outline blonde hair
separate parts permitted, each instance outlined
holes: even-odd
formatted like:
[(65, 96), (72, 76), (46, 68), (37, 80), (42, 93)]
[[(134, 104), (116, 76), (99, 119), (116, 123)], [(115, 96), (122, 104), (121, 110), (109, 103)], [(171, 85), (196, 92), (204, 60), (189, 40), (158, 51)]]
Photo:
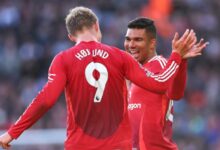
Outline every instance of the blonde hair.
[(74, 34), (78, 31), (82, 31), (85, 28), (91, 28), (98, 20), (97, 16), (95, 14), (91, 9), (84, 7), (76, 7), (72, 9), (71, 8), (68, 15), (66, 16), (65, 21), (67, 30), (69, 34), (76, 35)]

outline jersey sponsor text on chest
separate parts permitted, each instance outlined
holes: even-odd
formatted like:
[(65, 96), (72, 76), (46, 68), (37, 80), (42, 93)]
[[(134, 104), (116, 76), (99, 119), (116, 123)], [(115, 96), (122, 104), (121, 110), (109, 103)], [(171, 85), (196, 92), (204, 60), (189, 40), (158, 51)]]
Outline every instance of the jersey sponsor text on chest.
[(141, 107), (141, 103), (133, 103), (128, 105), (128, 110), (140, 109)]

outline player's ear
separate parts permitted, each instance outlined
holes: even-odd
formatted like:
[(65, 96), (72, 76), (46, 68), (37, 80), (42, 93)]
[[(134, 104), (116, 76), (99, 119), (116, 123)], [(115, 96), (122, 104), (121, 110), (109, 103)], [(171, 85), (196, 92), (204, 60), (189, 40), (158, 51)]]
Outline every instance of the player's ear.
[(99, 29), (99, 24), (97, 20), (94, 26), (95, 26), (96, 33), (97, 32), (101, 29)]
[(154, 37), (152, 40), (151, 38), (150, 45), (150, 49), (155, 50), (156, 50), (156, 39)]
[(94, 25), (95, 33), (96, 31), (98, 41), (101, 42), (102, 35), (100, 29), (99, 22), (97, 20), (96, 23)]
[(71, 41), (76, 42), (76, 37), (71, 34), (68, 34), (68, 36)]

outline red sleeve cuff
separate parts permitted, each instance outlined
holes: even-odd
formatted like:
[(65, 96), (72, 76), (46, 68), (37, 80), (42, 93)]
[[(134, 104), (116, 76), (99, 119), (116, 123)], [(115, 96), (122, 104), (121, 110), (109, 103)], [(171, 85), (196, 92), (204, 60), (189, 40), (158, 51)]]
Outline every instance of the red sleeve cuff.
[(14, 134), (13, 133), (11, 129), (10, 129), (7, 131), (10, 136), (14, 139), (16, 139), (20, 136), (18, 134), (18, 136)]
[(176, 63), (180, 65), (180, 64), (182, 60), (182, 58), (179, 53), (175, 52), (172, 52), (171, 56), (169, 57), (176, 62)]

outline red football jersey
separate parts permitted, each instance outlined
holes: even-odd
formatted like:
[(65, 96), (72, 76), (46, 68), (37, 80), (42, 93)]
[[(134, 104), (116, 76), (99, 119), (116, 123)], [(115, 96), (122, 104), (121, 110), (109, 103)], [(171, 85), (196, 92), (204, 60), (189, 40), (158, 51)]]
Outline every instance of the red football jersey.
[(89, 42), (81, 42), (75, 46), (60, 53), (55, 57), (50, 67), (48, 77), (48, 81), (46, 84), (16, 123), (10, 128), (8, 132), (13, 138), (17, 138), (22, 132), (36, 122), (56, 101), (63, 90), (65, 90), (66, 101), (67, 105), (67, 138), (65, 144), (65, 150), (73, 150), (77, 149), (81, 150), (94, 149), (102, 150), (122, 149), (124, 150), (131, 149), (131, 136), (127, 110), (127, 102), (125, 82), (125, 78), (132, 81), (138, 85), (144, 88), (162, 93), (167, 89), (175, 76), (181, 61), (180, 55), (176, 53), (172, 53), (169, 61), (164, 69), (158, 74), (154, 74), (147, 70), (145, 70), (127, 53), (116, 48), (93, 41)]
[[(167, 92), (163, 94), (156, 92), (152, 92), (139, 87), (135, 84), (131, 84), (131, 87), (129, 93), (129, 106), (128, 104), (129, 118), (131, 123), (133, 147), (138, 149), (145, 150), (176, 150), (178, 149), (176, 145), (172, 140), (172, 133), (173, 111), (173, 99), (178, 99), (182, 97), (184, 93), (184, 89), (186, 84), (186, 73), (187, 67), (185, 59), (181, 64), (177, 75), (174, 80), (172, 85), (169, 88)], [(155, 56), (145, 64), (143, 66), (154, 73), (159, 72), (166, 66), (167, 60), (161, 56)]]

